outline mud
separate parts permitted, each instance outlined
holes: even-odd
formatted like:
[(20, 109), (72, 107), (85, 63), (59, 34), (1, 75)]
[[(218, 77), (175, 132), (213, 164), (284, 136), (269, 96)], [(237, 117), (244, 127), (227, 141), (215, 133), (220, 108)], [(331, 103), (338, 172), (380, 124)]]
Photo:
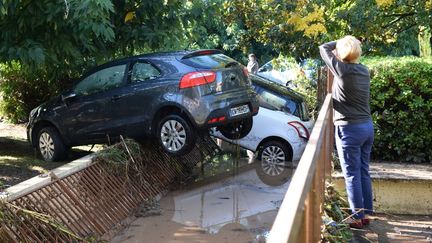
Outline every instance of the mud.
[(180, 189), (170, 192), (159, 201), (161, 214), (142, 217), (138, 217), (125, 229), (112, 239), (112, 242), (239, 242), (264, 242), (267, 236), (289, 184), (290, 177), (286, 175), (292, 175), (292, 168), (283, 178), (266, 178), (260, 171), (257, 163), (246, 159), (235, 161), (223, 160), (211, 165), (204, 165), (204, 172), (195, 181)]

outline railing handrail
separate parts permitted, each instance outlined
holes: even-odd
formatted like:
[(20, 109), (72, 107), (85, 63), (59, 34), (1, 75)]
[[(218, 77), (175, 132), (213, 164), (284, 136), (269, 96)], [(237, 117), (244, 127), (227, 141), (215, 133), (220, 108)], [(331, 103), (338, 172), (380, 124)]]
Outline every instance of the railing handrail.
[[(329, 126), (328, 122), (332, 122), (332, 99), (331, 94), (327, 94), (324, 102), (305, 149), (302, 157), (290, 183), (289, 187), (280, 208), (269, 235), (268, 242), (272, 243), (287, 242), (297, 242), (298, 234), (302, 225), (304, 207), (306, 198), (311, 189), (317, 165), (320, 150), (323, 140), (326, 126)], [(320, 218), (315, 220), (322, 220)]]
[(49, 172), (31, 178), (16, 185), (10, 187), (4, 190), (4, 194), (0, 196), (0, 200), (4, 200), (7, 202), (13, 201), (22, 196), (30, 193), (53, 183), (54, 180), (58, 179), (62, 179), (71, 175), (77, 172), (87, 168), (93, 163), (92, 160), (95, 154), (90, 154), (83, 157), (61, 166), (54, 169)]

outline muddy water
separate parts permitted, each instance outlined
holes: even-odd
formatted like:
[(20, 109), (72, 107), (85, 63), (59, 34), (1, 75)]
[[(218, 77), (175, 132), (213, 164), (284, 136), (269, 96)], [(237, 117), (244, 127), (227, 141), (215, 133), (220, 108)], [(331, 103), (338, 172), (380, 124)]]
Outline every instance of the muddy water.
[[(209, 168), (205, 167), (202, 171), (201, 178), (179, 190), (170, 192), (159, 201), (162, 214), (156, 216), (140, 217), (133, 221), (130, 226), (117, 235), (111, 242), (236, 242), (264, 242), (267, 236), (289, 184), (289, 176), (292, 172), (287, 173), (283, 177), (271, 177), (264, 175), (256, 162), (243, 160), (234, 162), (229, 161), (221, 162), (217, 168)], [(225, 167), (222, 163), (230, 163)]]

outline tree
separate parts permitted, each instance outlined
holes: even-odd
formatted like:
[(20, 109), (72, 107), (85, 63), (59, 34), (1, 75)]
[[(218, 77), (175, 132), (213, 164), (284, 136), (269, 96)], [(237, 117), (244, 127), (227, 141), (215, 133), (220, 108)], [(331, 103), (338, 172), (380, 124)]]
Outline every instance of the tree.
[(64, 1), (34, 0), (21, 1), (5, 0), (0, 2), (0, 25), (2, 30), (0, 34), (0, 63), (16, 61), (31, 69), (37, 69), (51, 67), (67, 66), (82, 62), (82, 60), (93, 56), (96, 50), (104, 49), (105, 44), (114, 40), (113, 26), (110, 21), (110, 15), (114, 13), (112, 2), (107, 0), (95, 1), (74, 1), (68, 0)]
[(271, 47), (280, 53), (293, 55), (297, 57), (304, 57), (309, 56), (314, 51), (310, 46), (316, 46), (316, 40), (320, 39), (321, 35), (327, 33), (324, 21), (324, 8), (313, 1), (284, 1), (262, 0), (236, 0), (232, 1), (225, 1), (224, 5), (225, 13), (224, 17), (229, 29), (235, 29), (237, 32), (237, 37), (239, 46), (248, 46), (255, 41)]
[(402, 55), (419, 53), (418, 41), (411, 41), (422, 31), (422, 27), (430, 28), (432, 21), (432, 0), (419, 1), (415, 0), (332, 0), (288, 1), (266, 0), (236, 0), (224, 2), (225, 13), (225, 20), (229, 26), (238, 26), (242, 31), (239, 37), (239, 42), (246, 44), (254, 40), (272, 46), (280, 53), (293, 55), (298, 58), (313, 56), (317, 56), (317, 45), (325, 41), (336, 39), (348, 34), (352, 34), (360, 38), (363, 42), (367, 52), (373, 54), (391, 54)]
[(180, 44), (185, 42), (181, 17), (185, 0), (134, 1), (130, 0), (20, 0), (0, 0), (0, 64), (7, 64), (0, 67), (0, 94), (3, 98), (2, 111), (15, 120), (25, 120), (31, 109), (56, 94), (66, 87), (71, 85), (73, 80), (82, 74), (86, 69), (116, 57), (120, 57), (149, 51), (177, 49)]

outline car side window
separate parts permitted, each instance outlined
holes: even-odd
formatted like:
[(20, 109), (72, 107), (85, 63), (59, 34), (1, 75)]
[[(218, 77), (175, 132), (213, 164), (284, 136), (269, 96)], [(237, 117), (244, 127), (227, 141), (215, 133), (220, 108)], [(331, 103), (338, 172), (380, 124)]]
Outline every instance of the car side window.
[(160, 71), (152, 65), (149, 63), (142, 62), (138, 62), (133, 65), (133, 66), (131, 74), (131, 81), (132, 83), (141, 82), (148, 80), (154, 79), (160, 76)]
[(74, 90), (75, 94), (88, 95), (104, 91), (113, 88), (120, 87), (122, 83), (124, 76), (126, 65), (122, 65), (114, 66), (100, 70), (90, 75), (84, 79), (75, 86)]

